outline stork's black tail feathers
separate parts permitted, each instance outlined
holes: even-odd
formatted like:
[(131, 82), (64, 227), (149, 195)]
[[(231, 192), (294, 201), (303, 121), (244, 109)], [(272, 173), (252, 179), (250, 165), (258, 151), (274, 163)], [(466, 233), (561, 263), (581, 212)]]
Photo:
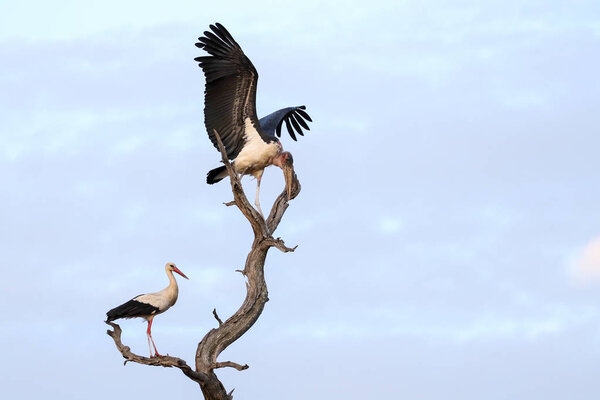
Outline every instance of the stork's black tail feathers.
[(216, 168), (209, 171), (207, 175), (207, 182), (208, 184), (212, 184), (216, 183), (220, 181), (228, 175), (225, 165), (220, 167)]

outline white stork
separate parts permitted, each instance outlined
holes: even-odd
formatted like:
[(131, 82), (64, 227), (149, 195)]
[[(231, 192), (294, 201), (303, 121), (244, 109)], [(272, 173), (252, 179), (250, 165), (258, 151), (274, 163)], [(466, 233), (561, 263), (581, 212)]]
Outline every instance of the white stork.
[(164, 289), (158, 292), (140, 295), (113, 309), (107, 312), (107, 322), (123, 318), (132, 318), (139, 317), (148, 320), (147, 335), (150, 353), (150, 357), (152, 357), (152, 349), (149, 344), (152, 343), (156, 357), (160, 357), (153, 340), (151, 333), (151, 329), (153, 318), (157, 315), (163, 313), (176, 303), (178, 296), (178, 286), (175, 278), (173, 272), (177, 273), (186, 279), (190, 279), (186, 275), (179, 270), (173, 263), (166, 263), (165, 270), (169, 279), (169, 285)]
[[(283, 170), (288, 198), (290, 198), (293, 173), (293, 158), (289, 152), (285, 152), (277, 136), (281, 136), (281, 126), (284, 121), (292, 139), (296, 140), (295, 132), (303, 136), (302, 128), (310, 130), (305, 120), (312, 121), (310, 117), (305, 111), (305, 106), (290, 107), (279, 110), (259, 120), (256, 111), (256, 94), (258, 74), (252, 63), (244, 54), (241, 48), (228, 31), (220, 24), (210, 25), (211, 32), (206, 30), (196, 45), (211, 55), (194, 58), (204, 72), (206, 78), (205, 97), (205, 125), (213, 145), (218, 149), (214, 129), (220, 135), (228, 157), (233, 163), (233, 167), (240, 176), (251, 175), (257, 179), (255, 205), (262, 216), (259, 200), (260, 183), (265, 168), (270, 165), (276, 165)], [(227, 176), (226, 168), (222, 166), (207, 172), (207, 184), (214, 184)]]

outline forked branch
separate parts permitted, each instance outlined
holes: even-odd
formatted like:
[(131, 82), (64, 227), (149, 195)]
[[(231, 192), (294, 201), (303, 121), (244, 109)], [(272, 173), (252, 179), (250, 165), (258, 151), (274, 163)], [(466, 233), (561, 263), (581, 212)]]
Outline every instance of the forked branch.
[(234, 200), (223, 204), (229, 206), (236, 205), (252, 225), (256, 237), (267, 237), (272, 235), (277, 228), (288, 206), (289, 200), (296, 198), (300, 192), (301, 186), (295, 171), (292, 174), (292, 179), (291, 198), (287, 199), (287, 194), (285, 190), (277, 197), (273, 205), (270, 213), (266, 221), (263, 218), (252, 206), (245, 195), (243, 188), (237, 174), (228, 159), (227, 154), (220, 137), (217, 131), (213, 129), (222, 158), (224, 164), (230, 177), (232, 190), (234, 196)]

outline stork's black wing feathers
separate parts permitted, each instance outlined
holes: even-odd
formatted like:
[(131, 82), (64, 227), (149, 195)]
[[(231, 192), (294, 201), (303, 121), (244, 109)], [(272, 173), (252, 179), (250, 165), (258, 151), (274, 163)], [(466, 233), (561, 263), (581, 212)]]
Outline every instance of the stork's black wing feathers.
[[(290, 120), (291, 119), (287, 118), (282, 121), (284, 121), (289, 134), (290, 134), (291, 138), (295, 141), (297, 140), (293, 130), (292, 129), (290, 125)], [(278, 133), (280, 134), (280, 130)]]
[(291, 114), (289, 118), (289, 120), (291, 123), (294, 129), (302, 136), (304, 135), (301, 128), (300, 127), (293, 114)]
[(294, 114), (292, 114), (293, 121), (294, 120), (298, 122), (301, 126), (307, 130), (311, 130), (310, 129), (307, 124), (302, 117), (297, 116)]
[(297, 114), (298, 114), (303, 118), (309, 121), (309, 122), (313, 122), (311, 118), (305, 110), (306, 108), (305, 106), (301, 106), (296, 109)]
[(119, 306), (114, 308), (107, 312), (107, 321), (112, 321), (117, 319), (126, 318), (143, 317), (155, 314), (160, 310), (156, 307), (155, 307), (150, 304), (137, 301), (136, 302), (135, 298)]
[(310, 129), (306, 121), (312, 122), (312, 120), (308, 114), (304, 111), (307, 108), (303, 105), (301, 106), (284, 108), (274, 112), (260, 119), (260, 125), (265, 133), (273, 137), (277, 136), (280, 137), (282, 124), (285, 122), (288, 132), (293, 140), (297, 141), (295, 133), (297, 133), (303, 136), (304, 134), (302, 128), (309, 131)]
[(222, 140), (229, 159), (234, 159), (240, 152), (245, 142), (244, 131), (246, 119), (250, 119), (253, 125), (258, 128), (258, 119), (256, 115), (256, 90), (258, 74), (252, 63), (244, 54), (240, 46), (223, 26), (218, 23), (210, 26), (211, 32), (207, 30), (196, 45), (211, 55), (196, 58), (206, 77), (205, 100), (205, 125), (209, 136), (214, 146), (218, 149), (217, 142), (213, 130), (218, 132)]

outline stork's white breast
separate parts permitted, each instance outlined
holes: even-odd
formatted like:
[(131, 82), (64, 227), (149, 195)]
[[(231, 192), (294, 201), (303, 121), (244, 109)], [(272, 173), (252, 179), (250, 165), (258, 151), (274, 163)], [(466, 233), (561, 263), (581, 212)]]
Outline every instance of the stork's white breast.
[(246, 142), (243, 148), (236, 158), (234, 164), (235, 168), (238, 173), (245, 172), (250, 172), (257, 169), (261, 170), (270, 165), (271, 161), (280, 151), (278, 143), (274, 141), (270, 143), (266, 143), (260, 136), (258, 132), (254, 127), (250, 119), (248, 117), (245, 121), (245, 136)]

